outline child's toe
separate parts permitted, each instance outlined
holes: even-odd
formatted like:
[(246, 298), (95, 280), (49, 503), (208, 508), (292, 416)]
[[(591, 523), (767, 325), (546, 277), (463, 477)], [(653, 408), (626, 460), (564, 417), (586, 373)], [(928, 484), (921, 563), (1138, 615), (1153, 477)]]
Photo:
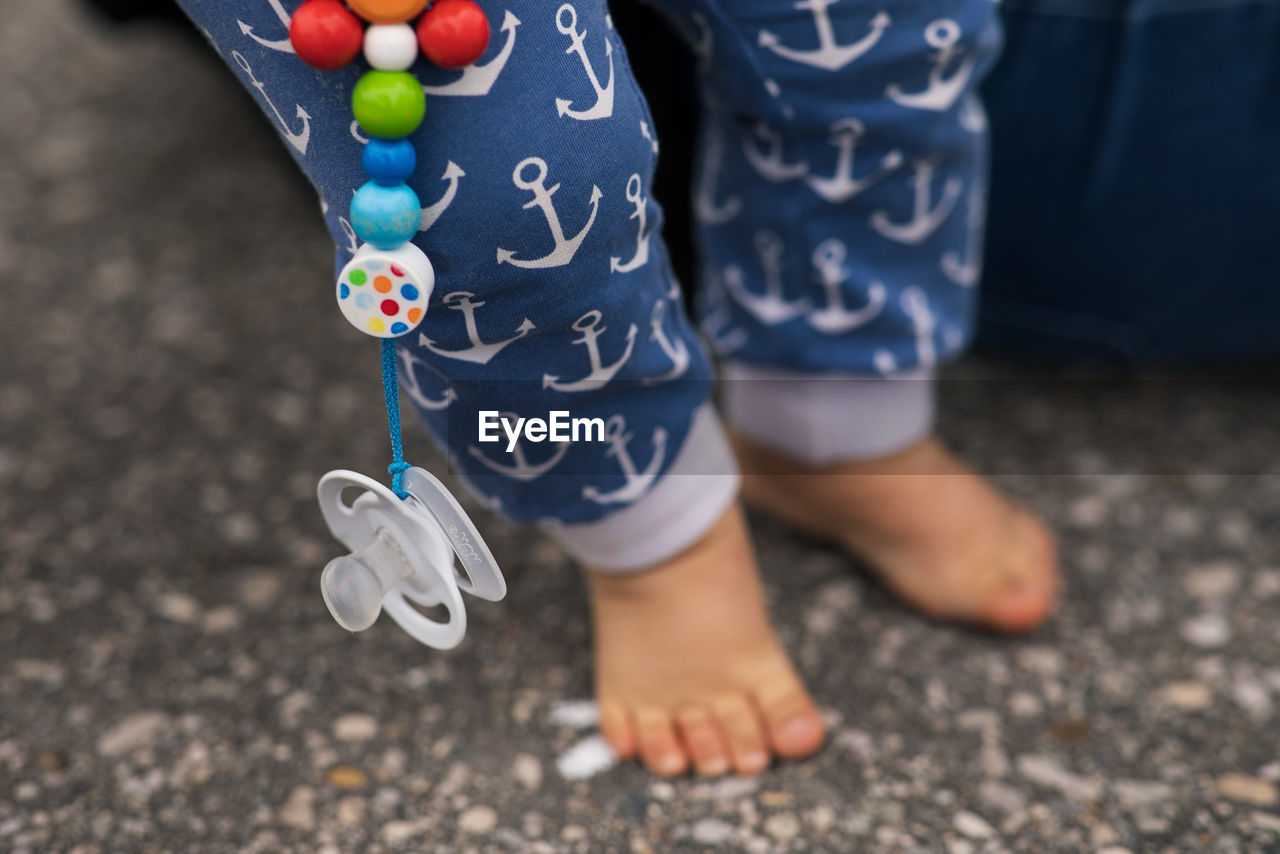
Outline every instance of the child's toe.
[(728, 748), (718, 726), (707, 709), (698, 706), (683, 709), (676, 715), (677, 727), (697, 774), (704, 776), (718, 776), (727, 773), (730, 768)]
[(634, 711), (640, 756), (651, 772), (661, 776), (676, 776), (684, 773), (688, 766), (687, 757), (678, 739), (671, 716), (666, 710), (655, 707), (642, 707)]
[(715, 715), (727, 739), (731, 761), (734, 769), (740, 774), (751, 775), (760, 773), (768, 766), (770, 758), (761, 721), (745, 695), (730, 695), (718, 699), (713, 705)]

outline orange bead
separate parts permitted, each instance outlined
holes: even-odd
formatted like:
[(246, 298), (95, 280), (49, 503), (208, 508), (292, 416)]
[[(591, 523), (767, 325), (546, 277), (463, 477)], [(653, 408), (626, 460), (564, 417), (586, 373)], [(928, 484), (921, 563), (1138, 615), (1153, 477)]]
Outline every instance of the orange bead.
[(428, 0), (348, 0), (348, 5), (359, 16), (370, 23), (381, 24), (390, 24), (406, 22), (418, 16), (427, 5)]

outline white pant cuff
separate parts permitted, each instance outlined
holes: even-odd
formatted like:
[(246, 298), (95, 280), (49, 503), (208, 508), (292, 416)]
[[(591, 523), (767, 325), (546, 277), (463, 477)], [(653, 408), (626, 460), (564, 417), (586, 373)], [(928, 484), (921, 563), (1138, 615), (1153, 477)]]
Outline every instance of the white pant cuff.
[(595, 570), (627, 572), (650, 568), (680, 554), (703, 537), (737, 497), (740, 479), (737, 464), (715, 409), (708, 403), (694, 413), (686, 440), (668, 469), (640, 500), (595, 522), (557, 526), (547, 529), (574, 559)]
[(935, 387), (932, 369), (910, 370), (886, 377), (844, 374), (803, 374), (731, 362), (721, 365), (721, 387), (726, 420), (747, 440), (780, 452), (813, 467), (844, 461), (875, 459), (901, 451), (923, 439), (932, 431), (935, 411)]

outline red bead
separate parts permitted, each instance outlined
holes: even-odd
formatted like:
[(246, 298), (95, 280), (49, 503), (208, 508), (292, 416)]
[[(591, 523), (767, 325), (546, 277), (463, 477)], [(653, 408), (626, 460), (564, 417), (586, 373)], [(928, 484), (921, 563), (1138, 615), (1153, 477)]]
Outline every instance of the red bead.
[(459, 68), (472, 64), (482, 56), (488, 44), (490, 33), (489, 22), (478, 5), (470, 0), (438, 0), (418, 22), (418, 40), (423, 53), (436, 65), (446, 68)]
[(351, 63), (361, 51), (364, 32), (360, 20), (348, 10), (342, 0), (308, 0), (293, 14), (289, 30), (290, 40), (299, 58), (312, 67), (323, 70), (334, 70)]

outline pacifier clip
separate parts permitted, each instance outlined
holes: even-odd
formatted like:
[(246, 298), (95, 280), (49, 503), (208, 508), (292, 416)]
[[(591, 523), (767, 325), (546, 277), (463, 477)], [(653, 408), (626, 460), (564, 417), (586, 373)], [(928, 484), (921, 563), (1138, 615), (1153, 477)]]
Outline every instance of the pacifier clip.
[[(395, 339), (416, 329), (424, 319), (435, 282), (429, 257), (410, 241), (418, 231), (422, 204), (407, 182), (417, 167), (417, 153), (409, 137), (425, 119), (425, 90), (409, 70), (420, 52), (436, 65), (453, 70), (477, 61), (488, 46), (490, 29), (487, 17), (472, 0), (417, 0), (306, 0), (292, 16), (288, 33), (295, 52), (308, 66), (331, 71), (352, 63), (362, 51), (369, 67), (354, 87), (351, 100), (353, 115), (368, 138), (361, 157), (368, 181), (355, 192), (348, 220), (362, 242), (337, 279), (336, 295), (340, 311), (358, 330), (381, 340), (382, 374), (392, 449), (391, 488), (361, 474), (343, 470), (331, 471), (320, 480), (317, 496), (328, 528), (352, 553), (332, 560), (320, 575), (323, 600), (338, 623), (352, 632), (367, 629), (385, 609), (409, 634), (428, 646), (444, 649), (456, 646), (465, 635), (466, 617), (460, 590), (495, 602), (506, 595), (505, 579), (472, 521), (444, 485), (424, 469), (411, 466), (403, 458)], [(412, 605), (445, 606), (447, 621), (431, 620)], [(345, 502), (344, 493), (353, 488), (362, 492), (352, 503)]]

